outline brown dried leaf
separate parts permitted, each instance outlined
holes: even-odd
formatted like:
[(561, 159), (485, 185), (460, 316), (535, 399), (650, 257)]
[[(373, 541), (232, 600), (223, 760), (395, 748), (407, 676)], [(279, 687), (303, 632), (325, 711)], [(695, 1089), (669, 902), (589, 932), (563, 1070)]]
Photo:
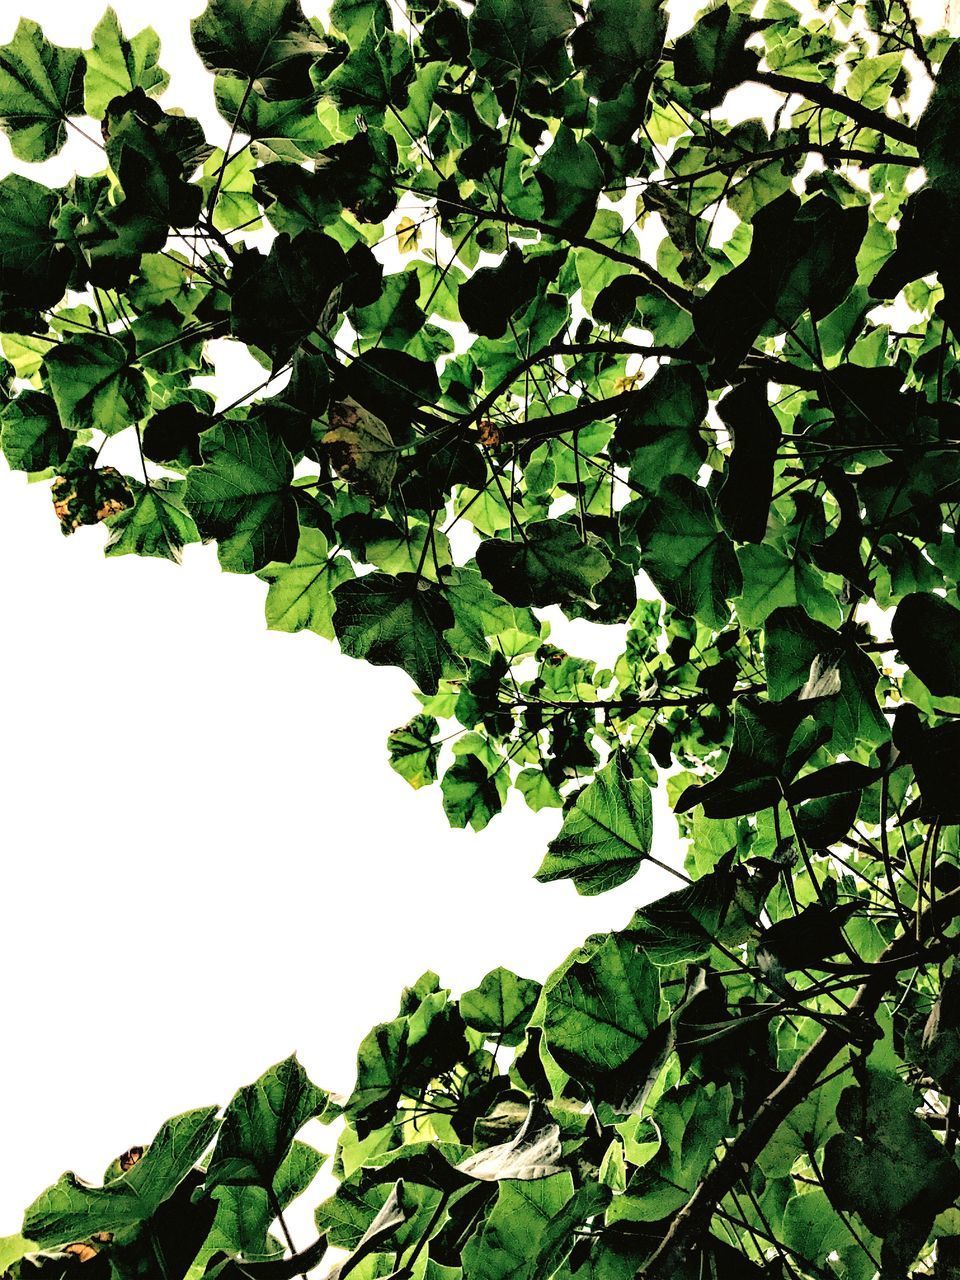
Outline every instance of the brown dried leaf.
[(66, 1245), (64, 1249), (65, 1253), (78, 1257), (81, 1263), (90, 1261), (94, 1259), (98, 1256), (98, 1251), (89, 1244), (84, 1242), (77, 1242)]
[(499, 428), (496, 423), (488, 419), (482, 419), (478, 424), (478, 434), (480, 444), (485, 447), (495, 447), (499, 445), (501, 441), (501, 433)]
[(352, 399), (348, 398), (332, 404), (328, 412), (330, 428), (322, 440), (328, 449), (332, 466), (354, 491), (370, 498), (378, 505), (383, 505), (388, 499), (397, 467), (397, 453), (389, 431), (383, 421)]

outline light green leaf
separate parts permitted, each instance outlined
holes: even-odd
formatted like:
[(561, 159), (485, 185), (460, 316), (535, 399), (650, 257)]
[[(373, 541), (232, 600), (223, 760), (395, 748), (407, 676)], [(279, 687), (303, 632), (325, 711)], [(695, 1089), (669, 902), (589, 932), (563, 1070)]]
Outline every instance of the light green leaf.
[(185, 1113), (166, 1122), (142, 1155), (127, 1171), (99, 1188), (82, 1182), (72, 1173), (66, 1173), (27, 1209), (24, 1220), (24, 1233), (44, 1248), (84, 1239), (99, 1231), (117, 1232), (144, 1223), (172, 1193), (208, 1147), (218, 1127), (216, 1106)]
[(61, 47), (48, 42), (38, 24), (26, 18), (21, 18), (12, 41), (0, 49), (0, 127), (9, 137), (14, 154), (20, 159), (31, 162), (42, 161), (56, 154), (65, 143), (68, 117), (83, 115), (84, 57), (79, 49)]
[(200, 541), (194, 522), (184, 506), (184, 482), (171, 480), (156, 480), (148, 486), (129, 482), (134, 504), (106, 520), (110, 535), (104, 551), (109, 556), (132, 554), (165, 558), (180, 564), (183, 545)]
[(289, 563), (271, 563), (257, 573), (259, 578), (270, 584), (265, 605), (267, 625), (271, 629), (292, 632), (308, 629), (328, 639), (334, 639), (333, 616), (335, 606), (333, 591), (341, 583), (354, 577), (353, 567), (345, 555), (330, 554), (326, 538), (318, 530), (305, 526), (300, 531), (296, 555)]
[(86, 54), (86, 70), (84, 82), (85, 113), (101, 120), (111, 99), (126, 94), (138, 86), (151, 95), (160, 95), (169, 83), (169, 75), (159, 66), (160, 42), (154, 28), (147, 27), (128, 40), (123, 36), (117, 13), (109, 6), (93, 32), (92, 47)]
[(604, 892), (630, 880), (650, 852), (652, 841), (652, 805), (649, 785), (644, 780), (628, 776), (625, 762), (618, 756), (607, 764), (579, 794), (559, 833), (551, 842), (535, 878), (544, 883), (560, 879), (572, 879), (579, 894), (590, 895)]

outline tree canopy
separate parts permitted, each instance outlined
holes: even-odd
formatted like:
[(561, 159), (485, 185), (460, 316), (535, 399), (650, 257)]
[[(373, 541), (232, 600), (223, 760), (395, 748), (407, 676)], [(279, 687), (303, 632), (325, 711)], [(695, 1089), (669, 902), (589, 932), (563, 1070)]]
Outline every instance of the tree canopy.
[[(559, 810), (537, 877), (593, 895), (642, 876), (653, 855), (651, 789), (666, 787), (683, 845), (676, 890), (566, 957), (543, 983), (496, 967), (458, 999), (430, 972), (403, 991), (397, 1015), (365, 1037), (349, 1097), (319, 1089), (291, 1057), (218, 1106), (178, 1115), (89, 1185), (67, 1172), (27, 1208), (21, 1237), (0, 1242), (0, 1268), (23, 1277), (393, 1280), (860, 1280), (960, 1276), (960, 598), (959, 274), (953, 243), (960, 211), (960, 50), (946, 35), (921, 35), (903, 0), (795, 7), (783, 0), (713, 4), (684, 31), (656, 0), (409, 0), (335, 0), (326, 26), (291, 0), (211, 0), (191, 29), (230, 142), (214, 149), (199, 122), (158, 102), (168, 85), (155, 32), (126, 33), (108, 9), (87, 51), (57, 47), (26, 19), (0, 53), (0, 124), (19, 160), (44, 161), (78, 128), (102, 137), (103, 172), (54, 189), (18, 174), (0, 179), (1, 446), (10, 466), (48, 483), (62, 532), (103, 524), (107, 553), (179, 558), (188, 544), (215, 540), (221, 568), (262, 580), (268, 626), (334, 638), (347, 656), (402, 668), (414, 684), (409, 722), (389, 734), (389, 762), (414, 788), (436, 784), (451, 825), (483, 829), (516, 787), (530, 807)], [(310, 1186), (324, 1158), (299, 1135), (317, 1117), (329, 1126), (336, 1191), (316, 1207), (316, 1241), (291, 1241), (283, 1210)], [(264, 376), (235, 404), (215, 406), (208, 342), (244, 343)], [(609, 670), (550, 639), (558, 616), (618, 629), (623, 651)]]

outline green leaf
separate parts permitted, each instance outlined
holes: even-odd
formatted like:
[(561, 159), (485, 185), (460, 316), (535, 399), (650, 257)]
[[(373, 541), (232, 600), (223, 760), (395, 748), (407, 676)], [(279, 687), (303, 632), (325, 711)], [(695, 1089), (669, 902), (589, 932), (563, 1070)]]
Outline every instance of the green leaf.
[(477, 831), (482, 830), (502, 808), (509, 784), (509, 777), (501, 764), (494, 764), (492, 771), (477, 754), (467, 753), (460, 756), (446, 771), (441, 782), (444, 810), (452, 827), (462, 828), (468, 825)]
[(351, 657), (363, 658), (375, 665), (393, 665), (402, 667), (425, 693), (436, 693), (440, 676), (455, 659), (443, 633), (455, 623), (452, 611), (438, 588), (414, 574), (401, 574), (394, 577), (381, 573), (373, 573), (338, 585), (334, 593), (336, 607), (334, 627), (341, 649)]
[(716, 869), (703, 875), (693, 883), (639, 909), (624, 929), (624, 935), (639, 946), (652, 963), (662, 967), (704, 960), (716, 943), (732, 949), (757, 936), (759, 913), (772, 886), (771, 877), (759, 870), (751, 876), (742, 866), (731, 866), (729, 854), (720, 861)]
[(607, 1216), (613, 1222), (658, 1222), (667, 1219), (686, 1203), (709, 1162), (713, 1159), (722, 1135), (728, 1126), (732, 1100), (730, 1087), (705, 1087), (702, 1082), (694, 1082), (659, 1101), (656, 1113), (661, 1139), (657, 1152), (650, 1161), (635, 1170), (629, 1181), (626, 1194), (613, 1201)]
[(631, 478), (648, 490), (657, 492), (666, 476), (678, 474), (695, 480), (708, 452), (702, 431), (707, 415), (708, 401), (702, 375), (691, 365), (664, 365), (659, 368), (653, 378), (635, 393), (631, 407), (619, 417), (611, 451), (616, 460), (629, 465)]
[(214, 96), (217, 110), (229, 125), (250, 138), (252, 151), (258, 160), (300, 164), (306, 159), (319, 158), (330, 139), (330, 134), (318, 118), (316, 94), (268, 101), (255, 93), (247, 93), (244, 81), (226, 76), (217, 76), (214, 82)]
[(719, 280), (695, 306), (693, 313), (697, 336), (724, 367), (738, 364), (759, 334), (783, 332), (807, 310), (815, 320), (827, 315), (843, 298), (856, 280), (856, 255), (867, 229), (867, 210), (863, 207), (842, 208), (823, 194), (803, 203), (789, 191), (760, 210), (753, 221), (753, 238), (748, 258)]
[(571, 235), (583, 235), (592, 224), (598, 196), (603, 186), (604, 176), (595, 152), (588, 140), (578, 140), (573, 130), (561, 124), (550, 147), (537, 168), (536, 175), (544, 197), (544, 216), (546, 220)]
[(500, 1184), (496, 1203), (478, 1232), (466, 1244), (463, 1257), (465, 1273), (475, 1280), (536, 1280), (537, 1251), (540, 1240), (549, 1233), (551, 1225), (573, 1194), (573, 1182), (568, 1172), (537, 1181), (504, 1182)]
[(718, 414), (730, 433), (732, 449), (727, 464), (725, 477), (716, 499), (717, 514), (728, 535), (737, 542), (762, 543), (765, 538), (773, 492), (775, 463), (781, 440), (780, 426), (768, 402), (768, 386), (765, 378), (752, 378), (742, 383), (720, 401)]
[(217, 1208), (215, 1222), (195, 1262), (202, 1266), (215, 1252), (239, 1253), (245, 1260), (256, 1261), (283, 1256), (283, 1245), (269, 1233), (276, 1216), (276, 1206), (285, 1211), (291, 1202), (306, 1190), (326, 1158), (303, 1141), (294, 1141), (273, 1182), (272, 1198), (264, 1188), (250, 1184), (218, 1186), (214, 1194)]
[(809, 712), (802, 702), (765, 704), (744, 694), (735, 704), (732, 741), (723, 771), (718, 776), (703, 784), (693, 784), (686, 788), (674, 806), (681, 814), (696, 804), (702, 804), (706, 815), (711, 818), (727, 818), (752, 813), (778, 803), (783, 794), (783, 787), (800, 765), (792, 756), (791, 748), (798, 726)]
[(626, 763), (618, 756), (606, 765), (580, 793), (565, 819), (560, 832), (552, 841), (535, 878), (544, 883), (560, 879), (572, 879), (578, 892), (585, 895), (601, 893), (624, 883), (635, 875), (652, 846), (652, 806), (650, 788), (644, 780), (628, 776)]
[(543, 995), (543, 1029), (551, 1054), (566, 1072), (587, 1083), (623, 1065), (641, 1046), (658, 1021), (660, 1006), (660, 987), (658, 971), (626, 936), (610, 934), (585, 947), (582, 959), (575, 953), (572, 961), (545, 985)]
[(226, 1109), (207, 1173), (207, 1188), (225, 1185), (255, 1185), (272, 1189), (274, 1179), (287, 1156), (300, 1129), (325, 1108), (328, 1095), (313, 1085), (295, 1057), (291, 1057), (271, 1068), (255, 1082), (239, 1090)]
[(134, 88), (142, 88), (147, 94), (160, 95), (169, 83), (169, 75), (159, 66), (160, 42), (154, 28), (147, 27), (129, 40), (124, 37), (116, 12), (109, 6), (92, 34), (92, 47), (86, 54), (86, 69), (84, 81), (84, 108), (87, 115), (101, 120), (109, 103), (113, 98), (127, 94)]
[(960, 697), (960, 610), (940, 596), (929, 592), (913, 592), (904, 596), (897, 606), (890, 632), (902, 659), (936, 696)]
[(901, 70), (903, 59), (901, 51), (895, 50), (875, 57), (863, 57), (853, 70), (845, 87), (845, 92), (851, 97), (873, 108), (883, 107), (890, 97), (894, 82)]
[(592, 0), (587, 13), (587, 20), (576, 29), (571, 40), (575, 63), (586, 70), (585, 81), (586, 90), (602, 98), (615, 97), (626, 83), (640, 72), (653, 70), (660, 56), (666, 27), (666, 17), (658, 0)]
[(836, 626), (840, 621), (840, 610), (835, 596), (827, 589), (819, 572), (803, 558), (785, 554), (769, 543), (741, 547), (737, 551), (743, 582), (743, 592), (735, 601), (737, 615), (744, 625), (752, 628), (760, 626), (772, 612), (781, 608), (801, 607), (813, 618), (829, 626)]
[(62, 429), (53, 398), (42, 393), (27, 389), (0, 409), (0, 444), (10, 468), (27, 472), (39, 472), (66, 461), (76, 438)]
[(579, 599), (592, 600), (594, 587), (609, 573), (610, 564), (602, 550), (600, 541), (589, 534), (584, 543), (574, 525), (558, 520), (533, 521), (518, 531), (518, 540), (493, 539), (482, 543), (476, 553), (477, 567), (496, 592), (512, 604), (541, 606)]
[(940, 1088), (952, 1095), (960, 1089), (960, 976), (955, 972), (942, 982), (940, 993), (926, 1017), (918, 1016), (912, 1021), (908, 1029), (905, 1055), (935, 1081)]
[(562, 42), (575, 25), (573, 14), (566, 0), (478, 0), (469, 19), (469, 34), (472, 61), (477, 70), (494, 84), (502, 84), (510, 80), (529, 81), (547, 79), (561, 66)]
[(100, 1187), (90, 1186), (69, 1172), (33, 1202), (24, 1216), (24, 1234), (44, 1248), (86, 1239), (97, 1232), (123, 1231), (147, 1221), (174, 1191), (209, 1145), (218, 1127), (217, 1108), (209, 1107), (185, 1113), (166, 1122), (141, 1157), (124, 1173)]
[(212, 150), (205, 140), (202, 128), (197, 120), (179, 113), (167, 113), (138, 86), (125, 95), (109, 101), (102, 128), (108, 159), (123, 188), (124, 201), (104, 218), (106, 225), (117, 233), (126, 227), (138, 231), (138, 217), (149, 231), (137, 248), (163, 249), (167, 227), (183, 228), (193, 225), (200, 213), (201, 190), (189, 182), (196, 169), (206, 161)]
[(333, 616), (335, 605), (332, 592), (341, 583), (354, 577), (353, 567), (347, 557), (330, 552), (326, 538), (318, 530), (304, 526), (300, 531), (295, 557), (288, 563), (271, 563), (257, 573), (259, 578), (270, 584), (265, 605), (266, 621), (270, 629), (292, 632), (308, 629), (328, 639), (334, 639)]
[(17, 1235), (0, 1238), (0, 1267), (8, 1269), (26, 1254), (34, 1250), (35, 1244), (21, 1235)]
[(675, 41), (673, 57), (675, 77), (680, 84), (710, 86), (706, 105), (718, 105), (728, 90), (749, 77), (758, 66), (758, 53), (746, 47), (746, 42), (767, 24), (763, 21), (757, 21), (726, 4), (722, 4), (701, 15), (690, 30)]
[[(862, 1276), (865, 1266), (876, 1272), (848, 1227), (833, 1209), (825, 1193), (818, 1187), (792, 1197), (786, 1207), (783, 1220), (783, 1243), (800, 1257), (816, 1265), (835, 1253), (845, 1267), (846, 1273), (852, 1276)], [(856, 1228), (859, 1239), (873, 1252), (875, 1244), (875, 1238), (862, 1226)]]
[(505, 634), (513, 630), (521, 642), (525, 640), (532, 644), (540, 636), (540, 625), (530, 610), (509, 604), (494, 592), (479, 572), (470, 568), (455, 568), (444, 576), (445, 594), (455, 616), (455, 625), (449, 635), (449, 642), (454, 651), (464, 657), (485, 659), (490, 653), (490, 638), (497, 637), (498, 647), (506, 645)]
[(106, 334), (79, 334), (52, 347), (44, 358), (44, 370), (63, 425), (73, 431), (95, 428), (112, 435), (141, 420), (147, 412), (147, 385), (143, 373), (133, 365), (133, 356), (125, 342)]
[(184, 500), (203, 538), (218, 540), (218, 560), (226, 571), (249, 573), (265, 568), (271, 561), (291, 562), (296, 555), (299, 538), (297, 505), (292, 486), (293, 463), (282, 442), (258, 425), (224, 421), (203, 434), (201, 442), (203, 465), (190, 470)]
[(273, 98), (294, 98), (308, 91), (310, 65), (327, 47), (304, 16), (298, 0), (210, 0), (202, 14), (190, 21), (194, 47), (208, 70), (250, 81), (257, 93)]
[(328, 450), (333, 467), (355, 492), (369, 497), (380, 507), (387, 501), (398, 465), (398, 451), (384, 422), (351, 398), (331, 404), (327, 415), (330, 428), (323, 437), (323, 445)]
[(460, 1011), (467, 1025), (484, 1033), (488, 1039), (495, 1039), (499, 1044), (516, 1045), (522, 1040), (526, 1026), (539, 997), (540, 984), (532, 980), (523, 978), (502, 967), (498, 967), (485, 975), (478, 987), (463, 993), (460, 1002)]
[(376, 24), (384, 28), (392, 25), (391, 12), (386, 0), (334, 0), (330, 12), (330, 19), (334, 28), (344, 36), (352, 47), (361, 43), (369, 27)]
[(641, 550), (641, 564), (665, 599), (686, 615), (692, 616), (717, 630), (726, 624), (730, 613), (728, 602), (741, 593), (743, 583), (732, 542), (718, 527), (712, 504), (705, 490), (684, 476), (671, 476), (664, 481), (655, 497), (644, 506), (637, 523), (636, 537)]
[(379, 124), (390, 107), (404, 106), (407, 87), (413, 75), (413, 64), (407, 40), (398, 33), (371, 25), (360, 44), (352, 50), (347, 58), (324, 82), (324, 92), (330, 95), (344, 116), (362, 114), (366, 120)]
[[(554, 254), (524, 254), (516, 244), (511, 243), (501, 261), (494, 266), (480, 268), (462, 282), (457, 291), (457, 304), (460, 317), (473, 332), (492, 339), (501, 338), (506, 334), (510, 320), (520, 310), (529, 306), (541, 288), (546, 274), (557, 260)], [(511, 367), (517, 363), (511, 351), (510, 356)]]
[[(248, 232), (259, 229), (262, 225), (260, 206), (253, 195), (255, 175), (257, 170), (256, 162), (250, 151), (245, 150), (229, 159), (219, 148), (210, 155), (204, 166), (202, 187), (208, 203), (216, 190), (216, 197), (213, 213), (213, 223), (216, 230), (231, 231), (241, 228)], [(219, 189), (215, 186), (219, 178)]]
[(889, 728), (877, 700), (876, 687), (880, 674), (872, 660), (852, 640), (812, 619), (799, 609), (776, 610), (767, 620), (765, 629), (769, 692), (771, 699), (782, 701), (797, 692), (801, 703), (807, 702), (811, 713), (832, 730), (834, 750), (848, 753), (859, 743), (875, 746), (889, 739)]
[(927, 1126), (916, 1115), (914, 1093), (893, 1076), (872, 1070), (866, 1072), (861, 1084), (844, 1090), (836, 1113), (843, 1130), (828, 1141), (823, 1162), (824, 1187), (835, 1209), (855, 1211), (870, 1230), (885, 1240), (881, 1257), (884, 1266), (901, 1271), (909, 1265), (925, 1240), (936, 1214), (949, 1205), (960, 1192), (960, 1172)]
[(437, 777), (437, 763), (441, 745), (435, 740), (439, 725), (433, 716), (422, 714), (414, 717), (410, 722), (390, 732), (387, 741), (391, 767), (415, 789), (435, 782)]
[[(6, 330), (26, 333), (35, 328), (46, 328), (37, 313), (42, 309), (54, 306), (62, 300), (72, 267), (71, 256), (59, 237), (54, 223), (62, 205), (62, 194), (24, 177), (11, 173), (0, 181), (0, 322)], [(17, 371), (22, 376), (29, 376), (27, 369), (23, 366)], [(11, 340), (5, 337), (5, 350)], [(47, 343), (38, 348), (45, 351)]]
[(171, 480), (157, 480), (148, 485), (130, 483), (133, 505), (107, 519), (110, 536), (104, 551), (109, 556), (132, 554), (164, 558), (180, 564), (183, 545), (200, 541), (194, 522), (184, 506), (184, 482)]
[(21, 17), (11, 43), (0, 48), (0, 127), (8, 135), (14, 154), (18, 159), (30, 162), (44, 161), (59, 152), (66, 139), (68, 117), (83, 115), (84, 57), (79, 49), (61, 47), (47, 42), (38, 23)]
[(291, 359), (297, 348), (318, 326), (331, 296), (346, 277), (348, 270), (345, 255), (335, 240), (321, 233), (304, 232), (292, 239), (284, 233), (278, 236), (265, 257), (255, 250), (247, 250), (234, 272), (231, 311), (231, 332), (236, 337), (255, 344), (272, 357), (274, 372)]
[(917, 148), (931, 186), (952, 201), (960, 198), (960, 172), (952, 142), (960, 117), (960, 54), (952, 44), (947, 50), (939, 68), (933, 91), (925, 109), (916, 126)]

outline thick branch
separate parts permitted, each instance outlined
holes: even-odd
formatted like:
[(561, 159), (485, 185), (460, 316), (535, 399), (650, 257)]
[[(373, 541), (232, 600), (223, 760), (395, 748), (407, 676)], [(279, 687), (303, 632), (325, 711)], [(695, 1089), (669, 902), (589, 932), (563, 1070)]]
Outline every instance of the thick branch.
[(519, 361), (474, 408), (461, 425), (469, 425), (482, 419), (500, 396), (527, 370), (548, 359), (558, 356), (574, 357), (592, 354), (608, 355), (627, 354), (638, 354), (647, 358), (660, 357), (679, 359), (686, 358), (678, 347), (647, 345), (610, 339), (583, 343), (566, 343), (562, 340), (554, 341)]
[(753, 83), (765, 86), (788, 95), (798, 95), (815, 104), (838, 112), (854, 122), (912, 146), (916, 146), (916, 135), (912, 127), (879, 111), (847, 97), (824, 84), (793, 77), (770, 71), (758, 71), (750, 77)]
[[(727, 159), (690, 173), (670, 173), (664, 179), (645, 181), (643, 186), (674, 188), (690, 185), (704, 178), (718, 173), (733, 175), (739, 170), (755, 165), (762, 168), (776, 161), (809, 154), (819, 154), (825, 161), (849, 161), (865, 168), (874, 165), (900, 165), (914, 168), (920, 164), (919, 156), (880, 151), (874, 152), (861, 149), (840, 147), (833, 143), (818, 144), (812, 141), (798, 143), (767, 151), (747, 152), (735, 158)], [(640, 184), (636, 182), (625, 181), (604, 190), (623, 192)]]
[[(825, 1029), (774, 1091), (766, 1099), (673, 1220), (665, 1238), (637, 1274), (643, 1280), (674, 1280), (693, 1251), (702, 1243), (718, 1205), (742, 1177), (744, 1170), (752, 1167), (781, 1124), (807, 1096), (837, 1053), (849, 1043), (849, 1028), (842, 1023)], [(874, 1017), (883, 997), (901, 969), (915, 966), (925, 958), (918, 955), (918, 944), (937, 934), (944, 925), (960, 914), (960, 889), (954, 890), (926, 909), (919, 920), (917, 938), (906, 932), (890, 943), (880, 957), (879, 966), (859, 989), (851, 1005), (850, 1017), (866, 1022)]]

